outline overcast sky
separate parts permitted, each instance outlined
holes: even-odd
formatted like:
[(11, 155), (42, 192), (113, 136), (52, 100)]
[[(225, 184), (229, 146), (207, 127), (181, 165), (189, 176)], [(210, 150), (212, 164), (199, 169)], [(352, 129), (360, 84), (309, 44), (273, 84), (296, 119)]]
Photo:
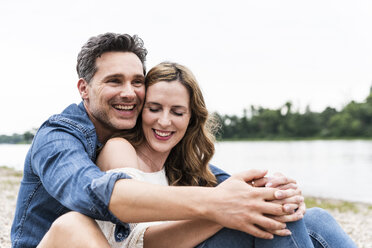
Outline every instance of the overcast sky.
[(327, 105), (339, 109), (352, 100), (360, 102), (365, 99), (372, 84), (372, 0), (320, 0), (304, 1), (300, 0), (224, 1), (208, 0), (160, 1), (122, 1), (66, 0), (62, 1), (32, 0), (0, 0), (0, 6), (0, 64), (1, 71), (0, 110), (0, 134), (20, 133), (38, 126), (52, 114), (61, 112), (67, 105), (81, 101), (76, 86), (78, 80), (75, 68), (77, 53), (89, 37), (106, 32), (137, 34), (142, 38), (148, 51), (147, 68), (151, 67), (165, 60), (169, 60), (186, 65), (194, 72), (204, 93), (209, 110), (227, 114), (241, 114), (243, 109), (253, 105), (279, 109), (286, 101), (292, 101), (295, 108), (303, 109), (308, 105), (315, 111), (322, 111)]

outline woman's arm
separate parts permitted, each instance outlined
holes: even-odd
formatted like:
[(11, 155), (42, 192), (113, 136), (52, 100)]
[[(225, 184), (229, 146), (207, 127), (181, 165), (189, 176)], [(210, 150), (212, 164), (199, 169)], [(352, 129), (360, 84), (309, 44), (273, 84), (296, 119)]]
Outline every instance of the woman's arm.
[(170, 247), (187, 248), (196, 246), (216, 233), (222, 228), (222, 226), (213, 222), (205, 220), (187, 220), (183, 221), (179, 221), (169, 222), (162, 224), (148, 227), (145, 233), (144, 238), (144, 248)]

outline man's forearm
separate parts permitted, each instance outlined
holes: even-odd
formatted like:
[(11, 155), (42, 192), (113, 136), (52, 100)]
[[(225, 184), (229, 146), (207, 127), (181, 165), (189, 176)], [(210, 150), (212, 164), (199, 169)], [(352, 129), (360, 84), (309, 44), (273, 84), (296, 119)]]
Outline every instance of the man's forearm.
[[(260, 238), (273, 238), (272, 234), (257, 227), (259, 226), (268, 230), (280, 230), (285, 228), (285, 224), (266, 216), (271, 215), (280, 216), (286, 214), (283, 210), (281, 204), (268, 202), (277, 198), (274, 193), (281, 190), (270, 188), (257, 188), (250, 186), (249, 182), (255, 179), (263, 177), (267, 172), (252, 170), (234, 175), (216, 187), (162, 186), (149, 184), (131, 179), (118, 180), (115, 185), (109, 205), (110, 211), (123, 222), (142, 222), (168, 220), (193, 220), (195, 219), (212, 221), (226, 227), (246, 232)], [(284, 191), (280, 194), (285, 195)]]
[(130, 223), (155, 221), (170, 220), (195, 219), (206, 219), (207, 199), (209, 194), (214, 188), (202, 187), (195, 187), (165, 186), (155, 185), (131, 179), (124, 179), (116, 181), (109, 205), (109, 210), (118, 218), (122, 221)]

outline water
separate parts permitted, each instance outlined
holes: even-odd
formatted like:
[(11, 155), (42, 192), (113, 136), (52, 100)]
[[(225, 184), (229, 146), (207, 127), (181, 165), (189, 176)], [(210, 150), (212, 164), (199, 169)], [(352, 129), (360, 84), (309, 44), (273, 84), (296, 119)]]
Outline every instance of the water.
[(273, 141), (235, 142), (221, 142), (216, 144), (216, 153), (212, 163), (229, 172), (234, 173), (252, 168), (267, 169), (271, 172), (279, 171), (297, 180), (305, 196), (306, 195), (372, 203), (372, 141), (355, 140), (357, 141), (283, 141), (277, 142)]
[[(307, 195), (363, 202), (372, 203), (372, 141), (355, 140), (357, 141), (263, 141), (241, 142), (220, 142), (216, 144), (216, 153), (211, 162), (230, 173), (234, 173), (252, 168), (267, 169), (271, 172), (279, 171), (297, 180), (301, 187), (303, 194)], [(29, 145), (8, 145), (0, 144), (0, 166), (5, 165), (14, 168), (18, 170), (22, 170), (24, 161)]]
[(23, 166), (26, 155), (30, 146), (31, 145), (23, 145), (4, 144), (0, 144), (0, 166), (7, 166), (13, 168), (17, 170), (23, 170)]

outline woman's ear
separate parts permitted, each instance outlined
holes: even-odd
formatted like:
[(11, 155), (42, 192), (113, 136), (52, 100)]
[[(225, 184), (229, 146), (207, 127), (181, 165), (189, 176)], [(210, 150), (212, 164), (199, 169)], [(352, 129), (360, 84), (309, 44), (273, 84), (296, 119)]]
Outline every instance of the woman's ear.
[(81, 97), (84, 101), (85, 100), (89, 99), (89, 95), (88, 92), (89, 90), (88, 87), (89, 89), (88, 85), (89, 86), (87, 82), (82, 78), (80, 78), (77, 84), (78, 89)]

